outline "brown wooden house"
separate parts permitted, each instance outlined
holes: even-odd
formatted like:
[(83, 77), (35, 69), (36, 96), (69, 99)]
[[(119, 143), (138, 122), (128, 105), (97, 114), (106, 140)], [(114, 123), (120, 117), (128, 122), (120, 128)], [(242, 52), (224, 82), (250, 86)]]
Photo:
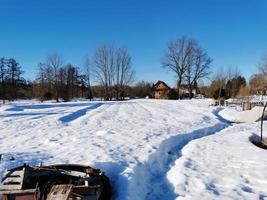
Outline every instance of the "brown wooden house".
[(165, 82), (159, 80), (156, 84), (153, 85), (153, 95), (155, 99), (169, 99), (169, 93), (171, 89)]

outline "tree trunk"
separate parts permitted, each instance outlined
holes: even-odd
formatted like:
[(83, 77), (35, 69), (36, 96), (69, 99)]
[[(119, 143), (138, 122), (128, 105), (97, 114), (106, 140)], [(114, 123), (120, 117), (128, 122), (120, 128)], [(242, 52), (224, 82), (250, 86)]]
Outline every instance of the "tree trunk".
[(189, 87), (189, 98), (192, 99), (193, 97), (193, 92), (192, 94), (193, 89), (192, 88), (192, 84), (190, 84)]
[(177, 91), (178, 99), (181, 99), (180, 94), (180, 89), (181, 81), (180, 79), (177, 83)]

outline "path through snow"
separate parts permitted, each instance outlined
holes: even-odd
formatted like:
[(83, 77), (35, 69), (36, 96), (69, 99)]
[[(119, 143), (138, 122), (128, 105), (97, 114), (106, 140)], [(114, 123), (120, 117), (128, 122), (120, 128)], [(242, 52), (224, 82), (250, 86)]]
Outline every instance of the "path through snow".
[[(218, 114), (221, 109), (219, 108), (213, 111), (214, 115), (219, 119), (219, 123), (213, 126), (208, 127), (200, 129), (194, 131), (189, 133), (180, 134), (171, 137), (163, 141), (159, 146), (156, 152), (150, 155), (147, 161), (141, 164), (136, 166), (133, 173), (133, 179), (132, 183), (134, 184), (132, 190), (130, 188), (132, 199), (137, 198), (135, 188), (142, 190), (139, 192), (143, 192), (144, 188), (146, 189), (145, 193), (146, 193), (145, 199), (151, 199), (155, 200), (160, 199), (170, 200), (175, 199), (176, 195), (173, 187), (170, 183), (166, 176), (171, 167), (177, 159), (182, 156), (181, 151), (187, 144), (193, 140), (197, 139), (214, 134), (220, 131), (229, 126), (232, 123), (222, 118)], [(142, 188), (138, 186), (142, 184)]]

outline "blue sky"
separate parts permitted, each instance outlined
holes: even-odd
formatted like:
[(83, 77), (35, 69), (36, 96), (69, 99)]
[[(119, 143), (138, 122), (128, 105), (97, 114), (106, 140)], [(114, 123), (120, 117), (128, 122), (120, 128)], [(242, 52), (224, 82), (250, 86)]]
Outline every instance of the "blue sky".
[(0, 57), (14, 57), (22, 66), (25, 72), (24, 77), (32, 79), (36, 76), (36, 65), (50, 53), (57, 52), (63, 56), (66, 64), (71, 63), (82, 66), (84, 56), (92, 53), (97, 46), (103, 43), (113, 43), (120, 46), (126, 46), (133, 58), (133, 67), (136, 72), (136, 80), (156, 81), (160, 79), (165, 81), (171, 85), (174, 85), (175, 78), (174, 74), (163, 69), (160, 64), (167, 42), (183, 35), (196, 39), (214, 60), (212, 66), (214, 72), (230, 66), (237, 66), (246, 78), (257, 71), (257, 66), (262, 56), (267, 50), (267, 0), (261, 0), (184, 0), (164, 0), (160, 1), (142, 0), (48, 0), (0, 0)]

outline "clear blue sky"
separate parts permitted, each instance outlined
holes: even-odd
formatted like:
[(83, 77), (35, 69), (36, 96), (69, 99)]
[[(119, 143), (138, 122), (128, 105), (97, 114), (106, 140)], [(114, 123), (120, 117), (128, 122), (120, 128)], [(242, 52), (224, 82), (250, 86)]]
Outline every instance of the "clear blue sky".
[(164, 0), (160, 1), (152, 0), (52, 0), (0, 0), (0, 57), (15, 57), (22, 66), (25, 72), (25, 77), (31, 79), (35, 77), (37, 64), (41, 61), (50, 53), (57, 52), (63, 56), (66, 63), (71, 63), (81, 66), (85, 55), (92, 54), (95, 48), (102, 43), (113, 43), (120, 45), (127, 46), (133, 58), (133, 66), (136, 72), (137, 80), (155, 81), (161, 79), (174, 86), (174, 74), (161, 68), (160, 64), (167, 42), (182, 35), (186, 35), (195, 39), (205, 48), (213, 59), (213, 71), (230, 66), (238, 66), (243, 75), (248, 77), (257, 71), (257, 64), (262, 56), (267, 50), (267, 0), (186, 0), (182, 1), (176, 0)]

